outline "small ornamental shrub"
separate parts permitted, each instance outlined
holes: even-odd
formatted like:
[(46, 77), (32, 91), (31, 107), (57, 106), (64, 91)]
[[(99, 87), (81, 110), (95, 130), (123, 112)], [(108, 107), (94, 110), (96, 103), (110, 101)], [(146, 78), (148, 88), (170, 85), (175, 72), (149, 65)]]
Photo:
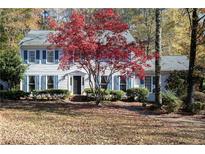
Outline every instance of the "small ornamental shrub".
[(201, 102), (197, 101), (193, 103), (192, 103), (189, 108), (190, 111), (194, 114), (200, 113), (200, 111), (205, 109), (205, 104)]
[(8, 91), (4, 90), (0, 90), (0, 98), (3, 99), (20, 100), (18, 99), (23, 98), (30, 96), (29, 95), (29, 93), (19, 90), (10, 90)]
[(122, 98), (125, 94), (125, 92), (121, 90), (112, 90), (113, 91), (110, 91), (111, 96), (112, 94), (112, 100), (115, 101), (123, 99)]
[(147, 97), (149, 92), (147, 88), (130, 88), (132, 89), (128, 89), (126, 95), (127, 93), (127, 96), (129, 101), (135, 101), (136, 100), (140, 102), (146, 102), (147, 101)]
[(181, 106), (182, 105), (182, 101), (177, 97), (176, 97), (175, 93), (172, 92), (172, 91), (168, 91), (164, 93), (162, 93), (162, 108), (164, 109), (169, 113), (173, 112), (177, 112)]
[(53, 100), (58, 99), (64, 99), (70, 96), (70, 92), (68, 90), (60, 89), (47, 89), (49, 90), (35, 91), (32, 92), (34, 99), (55, 99)]
[(95, 92), (90, 88), (85, 88), (84, 91), (88, 97), (88, 95), (91, 95)]

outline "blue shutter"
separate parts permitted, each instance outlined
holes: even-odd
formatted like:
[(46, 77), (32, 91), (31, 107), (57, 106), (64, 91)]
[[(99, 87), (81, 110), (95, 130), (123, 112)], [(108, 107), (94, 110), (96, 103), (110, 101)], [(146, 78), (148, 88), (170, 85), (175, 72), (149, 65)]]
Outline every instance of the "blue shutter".
[(114, 90), (119, 90), (120, 89), (119, 80), (119, 76), (114, 76)]
[(35, 76), (35, 90), (38, 90), (36, 91), (40, 90), (39, 87), (39, 76), (37, 76), (39, 75)]
[(58, 75), (55, 75), (54, 78), (54, 89), (58, 89)]
[(96, 83), (95, 82), (95, 87), (101, 86), (100, 85), (100, 76), (97, 76)]
[(131, 77), (128, 77), (126, 80), (126, 89), (130, 89), (131, 87)]
[(108, 89), (112, 90), (112, 76), (108, 84)]
[(23, 87), (23, 91), (26, 92), (28, 91), (27, 87), (28, 81), (27, 80), (27, 76), (24, 76), (23, 82), (23, 86), (21, 87)]
[(57, 64), (59, 61), (59, 51), (57, 50), (55, 50), (55, 63)]
[(36, 50), (36, 63), (39, 64), (40, 62), (40, 50)]
[(41, 76), (41, 89), (43, 90), (47, 89), (46, 86), (46, 76), (44, 75), (45, 76)]
[(28, 61), (28, 51), (26, 50), (24, 50), (24, 56), (23, 54), (24, 59), (24, 63), (26, 63), (27, 65)]
[(144, 79), (140, 79), (140, 87), (144, 87), (145, 81)]
[(42, 53), (42, 64), (46, 64), (46, 50), (43, 50)]

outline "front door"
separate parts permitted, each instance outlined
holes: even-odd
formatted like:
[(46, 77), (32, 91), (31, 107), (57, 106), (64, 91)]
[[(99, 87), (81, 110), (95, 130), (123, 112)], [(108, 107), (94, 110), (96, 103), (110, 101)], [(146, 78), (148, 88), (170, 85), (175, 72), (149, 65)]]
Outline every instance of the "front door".
[(73, 87), (73, 94), (81, 94), (81, 76), (74, 76), (73, 78), (74, 82)]

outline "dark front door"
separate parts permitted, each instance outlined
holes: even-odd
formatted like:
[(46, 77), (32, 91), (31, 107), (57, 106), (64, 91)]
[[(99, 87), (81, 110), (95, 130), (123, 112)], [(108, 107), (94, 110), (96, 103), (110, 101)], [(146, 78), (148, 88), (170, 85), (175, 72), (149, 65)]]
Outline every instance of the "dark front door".
[(74, 94), (81, 94), (81, 76), (74, 76), (73, 79), (74, 80), (73, 91)]

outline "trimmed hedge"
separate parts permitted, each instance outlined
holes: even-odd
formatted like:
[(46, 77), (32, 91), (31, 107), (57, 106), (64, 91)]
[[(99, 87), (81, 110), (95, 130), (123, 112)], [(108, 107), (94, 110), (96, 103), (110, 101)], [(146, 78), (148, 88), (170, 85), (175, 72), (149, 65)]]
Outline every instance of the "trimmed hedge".
[(0, 90), (0, 98), (3, 99), (20, 100), (19, 99), (24, 97), (28, 97), (30, 93), (19, 90), (12, 90), (8, 91), (4, 90)]
[(172, 92), (172, 91), (168, 91), (164, 93), (162, 93), (162, 108), (164, 109), (169, 113), (173, 112), (177, 112), (182, 105), (184, 103), (177, 97), (176, 97), (175, 93)]
[(130, 88), (132, 89), (127, 89), (127, 96), (129, 101), (135, 101), (136, 100), (140, 102), (146, 102), (147, 101), (147, 97), (149, 92), (147, 88)]

